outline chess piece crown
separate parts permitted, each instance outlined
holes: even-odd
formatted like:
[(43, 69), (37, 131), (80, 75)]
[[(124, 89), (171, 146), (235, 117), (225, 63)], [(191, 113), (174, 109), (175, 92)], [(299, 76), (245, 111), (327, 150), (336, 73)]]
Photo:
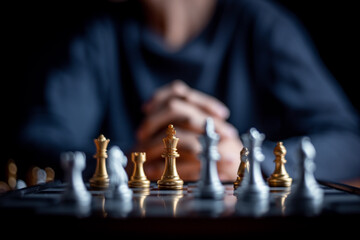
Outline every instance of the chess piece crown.
[(167, 129), (166, 132), (167, 136), (164, 138), (163, 139), (164, 146), (164, 151), (162, 155), (161, 156), (165, 158), (166, 157), (178, 157), (180, 156), (177, 151), (177, 145), (179, 140), (180, 139), (175, 136), (176, 132), (176, 131), (172, 124), (170, 124)]

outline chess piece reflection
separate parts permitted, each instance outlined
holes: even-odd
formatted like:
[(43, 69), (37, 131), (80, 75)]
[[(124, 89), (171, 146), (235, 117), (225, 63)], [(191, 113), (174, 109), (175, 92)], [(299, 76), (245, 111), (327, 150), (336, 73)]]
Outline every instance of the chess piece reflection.
[(291, 189), (287, 187), (284, 188), (280, 187), (275, 187), (270, 189), (271, 195), (272, 196), (274, 209), (281, 215), (285, 215), (286, 205), (285, 206), (286, 199), (290, 193), (290, 191)]
[(311, 142), (309, 137), (303, 137), (300, 142), (299, 153), (299, 168), (298, 179), (295, 184), (292, 188), (289, 197), (285, 200), (286, 210), (287, 214), (314, 215), (318, 214), (321, 210), (323, 202), (323, 190), (319, 186), (316, 180), (314, 175), (315, 167), (314, 159), (316, 155), (315, 148)]
[(163, 201), (164, 213), (169, 216), (176, 217), (183, 212), (179, 211), (178, 212), (179, 206), (179, 204), (184, 196), (183, 190), (172, 190), (170, 194), (158, 193), (158, 198), (159, 198)]
[(108, 214), (107, 210), (105, 206), (106, 202), (106, 198), (105, 198), (104, 194), (94, 194), (93, 196), (92, 211), (93, 215), (100, 217), (105, 218), (109, 215)]
[(131, 159), (134, 165), (134, 167), (132, 175), (130, 178), (129, 183), (129, 187), (134, 188), (146, 188), (150, 187), (150, 182), (147, 178), (144, 171), (143, 165), (146, 160), (146, 153), (144, 152), (133, 152), (131, 155)]
[(150, 193), (150, 189), (148, 188), (136, 188), (138, 189), (134, 189), (134, 195), (133, 199), (134, 205), (134, 212), (138, 214), (141, 217), (145, 217), (146, 215), (146, 207), (145, 202), (148, 195), (149, 197)]
[(97, 160), (96, 168), (93, 177), (89, 180), (91, 189), (92, 188), (104, 189), (109, 186), (109, 179), (106, 167), (106, 158), (108, 157), (107, 152), (107, 147), (110, 140), (105, 138), (102, 134), (96, 139), (94, 139), (94, 142), (96, 146), (96, 153), (94, 156)]
[(86, 188), (82, 176), (82, 172), (85, 168), (86, 160), (84, 152), (66, 152), (61, 154), (61, 162), (62, 166), (65, 171), (67, 187), (62, 196), (62, 202), (68, 202), (75, 203), (80, 206), (88, 206), (91, 201), (91, 195)]
[(164, 151), (161, 156), (165, 159), (165, 165), (163, 173), (160, 180), (157, 181), (159, 189), (183, 189), (183, 180), (179, 176), (177, 172), (176, 165), (176, 158), (180, 156), (177, 151), (177, 145), (179, 138), (175, 137), (176, 132), (174, 127), (170, 123), (166, 132), (167, 134), (166, 138), (163, 138), (164, 147)]
[(244, 146), (240, 153), (240, 163), (237, 174), (237, 178), (234, 183), (234, 189), (237, 189), (241, 184), (243, 180), (245, 175), (245, 170), (248, 174), (249, 170), (248, 157), (249, 152), (247, 148), (245, 147)]
[(285, 165), (286, 161), (285, 156), (287, 151), (282, 142), (278, 142), (275, 148), (274, 149), (275, 161), (274, 159), (275, 165), (275, 169), (271, 176), (267, 179), (269, 186), (274, 187), (287, 187), (291, 186), (292, 182), (292, 178), (290, 178), (285, 168)]
[(235, 211), (236, 215), (242, 216), (259, 217), (263, 216), (264, 215), (269, 211), (270, 207), (269, 201), (265, 199), (259, 198), (258, 199), (254, 198), (250, 201), (246, 199), (240, 198), (238, 198), (236, 203), (235, 206)]

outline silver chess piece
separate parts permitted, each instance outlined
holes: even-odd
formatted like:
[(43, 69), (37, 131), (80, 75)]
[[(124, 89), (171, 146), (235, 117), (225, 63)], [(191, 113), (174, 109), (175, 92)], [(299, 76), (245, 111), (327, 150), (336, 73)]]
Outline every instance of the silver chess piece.
[(65, 202), (75, 203), (82, 206), (89, 206), (91, 202), (91, 195), (87, 189), (83, 180), (82, 172), (85, 168), (86, 164), (86, 155), (82, 152), (77, 151), (75, 152), (65, 152), (61, 154), (61, 163), (63, 168), (65, 172), (65, 176), (67, 185), (65, 190), (62, 196), (62, 201)]
[(243, 181), (241, 185), (235, 190), (235, 194), (240, 198), (245, 201), (249, 200), (250, 201), (263, 200), (267, 200), (269, 196), (269, 188), (266, 184), (263, 178), (260, 165), (262, 161), (264, 161), (265, 157), (261, 149), (265, 136), (263, 133), (258, 132), (256, 128), (251, 128), (248, 133), (244, 134), (241, 136), (244, 147), (248, 149), (249, 153), (248, 157), (249, 167), (249, 172), (245, 172)]
[(131, 199), (133, 194), (132, 190), (128, 186), (128, 176), (124, 168), (126, 167), (127, 163), (127, 158), (118, 146), (112, 146), (109, 151), (109, 155), (107, 163), (108, 165), (107, 170), (108, 168), (110, 183), (109, 188), (107, 192), (107, 197), (115, 199), (123, 200), (127, 200)]
[(198, 138), (202, 146), (202, 152), (199, 157), (201, 161), (201, 166), (200, 179), (197, 185), (197, 191), (195, 191), (195, 196), (200, 198), (204, 198), (221, 199), (224, 195), (225, 189), (220, 180), (218, 175), (216, 162), (220, 160), (220, 155), (218, 151), (217, 146), (219, 139), (219, 135), (215, 131), (214, 122), (212, 118), (207, 118), (205, 124), (205, 131), (203, 135)]
[(286, 199), (286, 208), (288, 213), (293, 214), (301, 214), (312, 215), (316, 214), (321, 210), (323, 199), (323, 190), (319, 186), (315, 178), (314, 173), (316, 167), (314, 161), (316, 155), (316, 151), (309, 137), (303, 137), (300, 142), (299, 151), (299, 157), (298, 161), (299, 165), (298, 178), (291, 190), (290, 196)]

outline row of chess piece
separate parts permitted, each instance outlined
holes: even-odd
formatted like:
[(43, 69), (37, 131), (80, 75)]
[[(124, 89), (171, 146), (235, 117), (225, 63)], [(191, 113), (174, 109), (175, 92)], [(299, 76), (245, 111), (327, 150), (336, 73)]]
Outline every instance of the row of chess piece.
[(41, 168), (38, 166), (32, 166), (28, 168), (25, 174), (18, 174), (19, 170), (18, 166), (16, 162), (13, 158), (9, 158), (6, 163), (5, 172), (5, 177), (0, 183), (0, 194), (10, 191), (44, 183), (54, 181), (55, 177), (55, 171), (50, 167)]
[[(125, 168), (128, 161), (126, 156), (118, 146), (113, 146), (107, 151), (110, 140), (101, 135), (94, 140), (97, 150), (94, 156), (97, 160), (95, 172), (89, 181), (91, 189), (98, 190), (105, 190), (105, 197), (109, 199), (115, 199), (120, 201), (129, 202), (133, 196), (133, 192), (131, 188), (144, 189), (150, 188), (150, 182), (147, 178), (144, 171), (143, 165), (146, 160), (146, 152), (133, 152), (131, 158), (134, 165), (133, 173), (129, 181)], [(86, 158), (84, 152), (64, 152), (61, 156), (61, 160), (65, 175), (67, 186), (62, 197), (63, 201), (68, 202), (77, 203), (83, 206), (91, 204), (91, 195), (87, 189), (82, 177), (82, 172), (85, 168)], [(176, 148), (179, 139), (175, 136), (176, 132), (174, 127), (170, 124), (166, 132), (167, 136), (163, 139), (165, 146), (164, 151), (162, 155), (165, 159), (165, 168), (161, 179), (157, 181), (159, 189), (164, 189), (179, 190), (183, 188), (184, 181), (179, 176), (176, 169), (176, 159), (179, 155)]]
[[(269, 200), (269, 187), (282, 187), (289, 188), (292, 184), (292, 180), (287, 173), (284, 167), (286, 150), (282, 143), (278, 142), (274, 150), (276, 156), (274, 173), (265, 181), (261, 172), (261, 163), (265, 158), (262, 152), (262, 143), (266, 136), (258, 132), (254, 127), (241, 136), (244, 147), (241, 153), (241, 160), (238, 170), (238, 176), (234, 183), (234, 193), (244, 205), (252, 205), (258, 208), (261, 203), (267, 204)], [(91, 189), (99, 189), (106, 190), (106, 198), (130, 201), (133, 193), (132, 189), (150, 188), (150, 183), (144, 172), (143, 165), (146, 160), (146, 153), (140, 152), (132, 152), (131, 159), (134, 164), (133, 173), (129, 180), (125, 168), (127, 164), (127, 158), (118, 146), (112, 146), (107, 155), (107, 147), (110, 140), (101, 135), (95, 141), (97, 151), (94, 157), (98, 160), (94, 175), (89, 181)], [(204, 128), (204, 134), (198, 137), (203, 149), (199, 157), (201, 164), (200, 178), (196, 184), (195, 197), (213, 199), (223, 199), (225, 192), (225, 188), (219, 179), (216, 162), (221, 159), (217, 148), (219, 136), (215, 131), (214, 123), (212, 118), (207, 118)], [(314, 175), (314, 160), (316, 152), (314, 147), (308, 137), (303, 137), (300, 142), (299, 149), (299, 178), (291, 190), (291, 194), (288, 198), (290, 208), (302, 211), (304, 207), (317, 210), (323, 201), (323, 192), (316, 182)], [(88, 191), (83, 181), (81, 172), (85, 167), (85, 154), (81, 152), (67, 152), (62, 154), (61, 159), (66, 175), (68, 186), (62, 198), (67, 201), (77, 202), (86, 205), (91, 202), (91, 195)], [(176, 132), (174, 127), (170, 124), (166, 131), (166, 136), (163, 140), (164, 144), (164, 151), (162, 155), (165, 160), (165, 165), (163, 173), (157, 183), (158, 189), (182, 190), (184, 182), (177, 173), (176, 166), (176, 159), (179, 155), (176, 148), (179, 139), (175, 136)]]
[(310, 215), (317, 214), (321, 211), (324, 195), (323, 191), (318, 184), (314, 175), (315, 165), (314, 160), (316, 153), (315, 149), (309, 137), (302, 137), (300, 141), (298, 152), (298, 178), (296, 183), (292, 188), (292, 180), (286, 171), (285, 166), (286, 161), (285, 158), (286, 150), (282, 142), (278, 142), (274, 150), (275, 157), (275, 169), (273, 173), (267, 180), (267, 184), (262, 176), (260, 163), (266, 159), (261, 150), (262, 143), (265, 139), (265, 135), (258, 132), (255, 128), (251, 128), (248, 133), (241, 135), (244, 146), (245, 146), (241, 153), (241, 163), (238, 172), (238, 177), (234, 183), (234, 194), (238, 196), (239, 201), (249, 209), (254, 208), (260, 213), (268, 208), (270, 187), (291, 188), (290, 195), (286, 199), (285, 205), (288, 214), (301, 214)]

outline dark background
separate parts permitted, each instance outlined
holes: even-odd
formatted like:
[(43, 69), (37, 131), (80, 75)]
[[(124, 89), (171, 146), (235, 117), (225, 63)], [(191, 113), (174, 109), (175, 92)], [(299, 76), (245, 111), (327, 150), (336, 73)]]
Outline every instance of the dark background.
[[(32, 90), (28, 87), (37, 83), (29, 82), (28, 76), (33, 74), (33, 66), (47, 68), (47, 55), (55, 53), (61, 53), (62, 47), (72, 32), (76, 31), (88, 18), (103, 11), (115, 11), (117, 4), (106, 1), (89, 1), (65, 3), (61, 1), (52, 1), (40, 4), (31, 2), (15, 2), (2, 7), (2, 55), (2, 105), (2, 143), (3, 153), (0, 159), (0, 180), (2, 180), (4, 162), (11, 157), (7, 152), (11, 152), (12, 140), (23, 118), (24, 108), (32, 99), (27, 99), (27, 92)], [(360, 111), (360, 105), (357, 99), (358, 90), (357, 83), (359, 79), (359, 36), (357, 36), (359, 19), (358, 9), (352, 1), (336, 1), (276, 0), (282, 5), (294, 13), (303, 24), (314, 42), (323, 61), (333, 75), (341, 85), (356, 109)]]
[[(4, 70), (10, 73), (3, 81), (10, 82), (11, 87), (15, 87), (16, 93), (20, 91), (21, 83), (31, 71), (31, 64), (41, 64), (42, 59), (46, 58), (46, 54), (50, 54), (56, 44), (62, 44), (67, 35), (74, 31), (89, 17), (101, 11), (114, 11), (114, 6), (119, 4), (99, 0), (97, 1), (85, 1), (81, 4), (73, 0), (77, 4), (52, 1), (49, 3), (37, 4), (25, 2), (17, 2), (8, 7), (3, 8), (6, 17), (2, 19), (3, 30), (2, 37), (5, 42), (3, 52), (3, 60), (5, 60)], [(359, 105), (356, 100), (357, 96), (356, 80), (359, 80), (358, 66), (359, 46), (359, 36), (357, 36), (359, 19), (358, 8), (348, 0), (341, 4), (337, 1), (275, 0), (286, 7), (298, 17), (308, 31), (324, 62), (331, 72), (343, 87), (357, 109), (359, 109)]]

